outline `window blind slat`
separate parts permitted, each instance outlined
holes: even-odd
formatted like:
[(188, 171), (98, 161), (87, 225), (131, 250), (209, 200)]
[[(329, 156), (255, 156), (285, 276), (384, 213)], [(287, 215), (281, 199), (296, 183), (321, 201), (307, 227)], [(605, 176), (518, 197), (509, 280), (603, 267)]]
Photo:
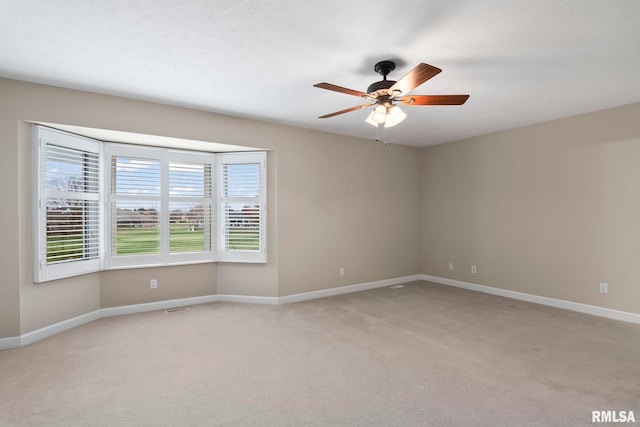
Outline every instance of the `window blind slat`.
[(120, 156), (114, 156), (111, 161), (112, 175), (112, 184), (111, 193), (117, 195), (134, 195), (161, 196), (161, 164), (160, 160), (135, 158)]

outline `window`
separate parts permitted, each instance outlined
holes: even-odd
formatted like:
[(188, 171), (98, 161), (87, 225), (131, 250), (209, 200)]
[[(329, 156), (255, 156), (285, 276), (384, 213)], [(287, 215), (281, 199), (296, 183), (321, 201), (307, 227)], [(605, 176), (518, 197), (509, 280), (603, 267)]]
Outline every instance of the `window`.
[(170, 162), (169, 167), (169, 253), (173, 254), (212, 251), (212, 164), (207, 163), (181, 162)]
[(219, 202), (221, 218), (219, 222), (220, 228), (220, 260), (231, 261), (242, 259), (248, 262), (266, 262), (266, 252), (264, 246), (266, 228), (265, 224), (266, 220), (264, 208), (265, 195), (265, 158), (264, 153), (234, 153), (218, 155), (218, 167), (220, 171), (219, 190), (220, 198)]
[(41, 281), (70, 276), (97, 270), (101, 267), (101, 177), (100, 161), (101, 145), (92, 140), (39, 127), (35, 133), (37, 182), (35, 194), (36, 217), (34, 235), (36, 243), (34, 247), (35, 252), (34, 281)]
[(266, 152), (250, 152), (216, 154), (101, 142), (37, 126), (35, 144), (38, 162), (35, 193), (38, 210), (35, 223), (36, 249), (35, 281), (44, 281), (103, 269), (220, 261), (231, 262), (266, 262)]
[(160, 232), (161, 192), (160, 161), (153, 159), (144, 159), (114, 155), (110, 158), (111, 170), (110, 206), (111, 214), (111, 256), (118, 256), (152, 254), (159, 254), (161, 250), (160, 245), (161, 237)]
[(111, 184), (108, 193), (109, 202), (110, 222), (107, 227), (109, 237), (106, 261), (108, 267), (159, 265), (193, 262), (216, 261), (215, 248), (212, 244), (213, 238), (212, 218), (214, 209), (212, 195), (215, 154), (113, 144), (108, 144), (105, 150), (106, 161), (110, 164), (107, 181)]

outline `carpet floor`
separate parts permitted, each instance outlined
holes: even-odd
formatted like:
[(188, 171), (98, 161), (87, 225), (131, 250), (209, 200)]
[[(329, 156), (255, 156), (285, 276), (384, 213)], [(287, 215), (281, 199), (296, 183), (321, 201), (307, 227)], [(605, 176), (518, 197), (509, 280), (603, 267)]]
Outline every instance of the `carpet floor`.
[(102, 319), (22, 348), (0, 351), (0, 426), (324, 426), (558, 426), (591, 425), (592, 410), (632, 411), (640, 422), (640, 326), (426, 282), (413, 282), (400, 289), (384, 288), (298, 303), (275, 306), (229, 303), (194, 305), (191, 310), (169, 313), (162, 311)]

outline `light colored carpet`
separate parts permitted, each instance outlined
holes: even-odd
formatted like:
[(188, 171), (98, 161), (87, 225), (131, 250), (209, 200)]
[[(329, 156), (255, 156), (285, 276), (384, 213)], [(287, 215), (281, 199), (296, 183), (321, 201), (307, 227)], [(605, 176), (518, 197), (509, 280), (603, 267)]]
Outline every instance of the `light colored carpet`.
[(220, 303), (193, 306), (190, 311), (167, 314), (163, 311), (102, 319), (20, 349), (0, 351), (0, 426), (74, 426), (79, 425), (118, 426), (202, 425), (213, 426), (292, 426), (559, 425), (591, 425), (591, 410), (631, 410), (640, 417), (640, 326), (424, 282), (416, 282), (396, 290), (387, 288), (280, 306)]

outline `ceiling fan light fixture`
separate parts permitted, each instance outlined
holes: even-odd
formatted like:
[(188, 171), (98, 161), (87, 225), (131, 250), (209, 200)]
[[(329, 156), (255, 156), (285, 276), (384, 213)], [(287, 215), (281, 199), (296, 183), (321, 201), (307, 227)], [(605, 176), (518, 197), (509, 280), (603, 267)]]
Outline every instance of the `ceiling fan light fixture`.
[(382, 124), (387, 120), (386, 109), (385, 105), (378, 105), (370, 114), (365, 121), (366, 122), (376, 127)]
[(393, 127), (401, 122), (405, 119), (407, 115), (397, 106), (392, 106), (389, 111), (387, 115), (385, 123), (385, 127)]
[(463, 105), (470, 95), (423, 95), (405, 96), (411, 91), (438, 74), (443, 70), (425, 63), (420, 63), (398, 81), (387, 79), (387, 75), (395, 69), (395, 62), (387, 60), (378, 62), (374, 67), (375, 71), (383, 76), (383, 80), (371, 84), (365, 92), (355, 90), (324, 82), (313, 85), (316, 87), (366, 99), (376, 104), (364, 104), (321, 116), (318, 118), (327, 118), (358, 110), (375, 106), (374, 110), (369, 114), (365, 122), (377, 127), (384, 124), (385, 127), (392, 127), (400, 123), (406, 118), (406, 114), (397, 106), (393, 105), (394, 101), (406, 106), (447, 105)]
[(385, 122), (386, 118), (387, 108), (383, 105), (379, 105), (374, 109), (372, 119), (379, 124), (381, 124)]
[(367, 123), (373, 126), (378, 127), (379, 125), (379, 123), (374, 120), (375, 111), (372, 111), (369, 115), (365, 121)]

